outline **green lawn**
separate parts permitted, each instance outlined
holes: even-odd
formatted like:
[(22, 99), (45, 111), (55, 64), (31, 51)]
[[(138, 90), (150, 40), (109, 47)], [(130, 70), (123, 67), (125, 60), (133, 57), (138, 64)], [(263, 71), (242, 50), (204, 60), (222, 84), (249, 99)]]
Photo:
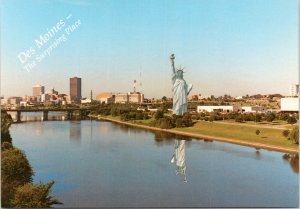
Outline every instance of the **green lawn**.
[(102, 116), (103, 118), (114, 119), (112, 120), (117, 120), (121, 121), (120, 118), (120, 116), (113, 116), (110, 115), (106, 116)]
[[(281, 120), (275, 120), (271, 122), (264, 121), (262, 122), (247, 121), (240, 123), (234, 121), (236, 120), (232, 119), (228, 119), (230, 120), (220, 120), (220, 122), (233, 123), (237, 124), (254, 125), (260, 125), (273, 127), (277, 127), (289, 129), (292, 129), (293, 125), (289, 124), (285, 121)], [(216, 122), (218, 122), (217, 120)]]
[[(199, 121), (194, 124), (194, 127), (182, 128), (175, 128), (171, 130), (176, 130), (189, 133), (199, 134), (211, 136), (222, 137), (226, 138), (239, 140), (247, 142), (252, 142), (264, 144), (269, 145), (280, 146), (278, 147), (297, 149), (298, 145), (292, 143), (291, 140), (287, 140), (282, 134), (283, 130), (277, 129), (256, 127), (244, 125), (244, 126), (239, 125), (239, 123), (232, 121), (232, 123), (224, 124), (216, 122)], [(125, 121), (127, 122), (139, 124), (144, 125), (148, 125), (155, 119), (151, 118), (152, 119), (145, 120)], [(105, 116), (105, 118), (112, 119), (121, 121), (119, 116)], [(256, 130), (260, 130), (260, 134), (256, 136)], [(261, 125), (265, 126), (265, 124), (257, 124), (255, 125)], [(223, 122), (229, 122), (227, 120)]]
[[(294, 144), (289, 140), (282, 136), (282, 130), (277, 129), (263, 128), (254, 127), (248, 126), (242, 126), (234, 124), (235, 123), (229, 124), (223, 124), (214, 122), (198, 121), (193, 127), (183, 128), (176, 128), (175, 130), (187, 132), (212, 136), (222, 137), (244, 141), (250, 142), (261, 143), (263, 144), (279, 146), (287, 148), (298, 148), (298, 145)], [(258, 135), (255, 133), (258, 128), (260, 130), (260, 134)]]

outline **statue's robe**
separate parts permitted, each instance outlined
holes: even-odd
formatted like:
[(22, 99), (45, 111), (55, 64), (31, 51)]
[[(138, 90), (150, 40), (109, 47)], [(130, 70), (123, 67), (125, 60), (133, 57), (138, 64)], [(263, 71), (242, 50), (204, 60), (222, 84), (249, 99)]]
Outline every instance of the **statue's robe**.
[(183, 177), (183, 181), (186, 182), (187, 182), (186, 176), (186, 172), (185, 155), (185, 140), (175, 140), (174, 153), (171, 160), (171, 163), (175, 163), (176, 165), (176, 172), (177, 176), (178, 174)]
[(183, 113), (187, 111), (188, 99), (187, 97), (192, 88), (192, 85), (188, 85), (184, 79), (178, 77), (177, 73), (173, 73), (172, 78), (173, 88), (172, 86), (173, 98), (173, 114), (179, 115), (183, 115)]

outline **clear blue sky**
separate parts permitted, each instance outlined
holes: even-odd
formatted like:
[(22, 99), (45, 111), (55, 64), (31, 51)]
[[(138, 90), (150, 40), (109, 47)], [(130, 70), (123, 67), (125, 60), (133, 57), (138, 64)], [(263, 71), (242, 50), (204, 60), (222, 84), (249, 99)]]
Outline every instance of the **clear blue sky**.
[[(8, 96), (32, 95), (32, 86), (36, 84), (45, 85), (47, 92), (53, 87), (60, 92), (69, 94), (69, 78), (75, 76), (82, 77), (82, 96), (88, 96), (91, 88), (95, 94), (103, 92), (131, 92), (134, 78), (139, 83), (139, 72), (142, 72), (142, 88), (146, 98), (171, 96), (171, 70), (169, 57), (172, 52), (176, 55), (175, 64), (186, 68), (185, 80), (195, 86), (190, 94), (217, 95), (229, 94), (235, 96), (260, 93), (279, 93), (287, 95), (290, 83), (298, 83), (298, 0), (127, 0), (113, 0), (85, 1), (57, 0), (25, 1), (1, 0), (1, 95)], [(62, 42), (44, 59), (28, 72), (17, 58), (18, 54), (32, 47), (36, 50), (30, 59), (33, 60), (65, 33), (65, 29), (79, 19), (82, 24), (68, 36), (66, 42)], [(34, 41), (57, 24), (61, 19), (66, 24), (39, 51)], [(65, 19), (71, 13), (71, 18)]]

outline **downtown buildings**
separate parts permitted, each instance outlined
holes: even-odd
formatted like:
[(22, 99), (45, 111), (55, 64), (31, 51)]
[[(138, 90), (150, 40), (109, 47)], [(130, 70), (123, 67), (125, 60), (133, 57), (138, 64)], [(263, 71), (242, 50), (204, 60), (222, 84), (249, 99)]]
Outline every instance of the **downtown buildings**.
[(70, 98), (71, 102), (78, 103), (80, 103), (81, 98), (82, 100), (81, 91), (81, 78), (77, 77), (72, 77), (74, 78), (70, 78)]
[(96, 96), (96, 100), (100, 102), (101, 103), (109, 104), (114, 103), (123, 103), (121, 104), (130, 103), (136, 103), (140, 104), (144, 102), (144, 94), (143, 94), (140, 92), (130, 92), (126, 93), (101, 93), (97, 95)]
[(36, 85), (32, 87), (32, 93), (33, 91), (32, 95), (35, 97), (40, 96), (45, 93), (45, 87), (40, 85)]

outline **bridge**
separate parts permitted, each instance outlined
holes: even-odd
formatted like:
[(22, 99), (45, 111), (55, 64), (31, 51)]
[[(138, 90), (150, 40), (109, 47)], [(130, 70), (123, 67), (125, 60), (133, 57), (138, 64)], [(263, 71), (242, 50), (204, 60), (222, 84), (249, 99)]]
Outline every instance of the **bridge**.
[(48, 113), (51, 112), (65, 112), (67, 115), (67, 119), (72, 119), (73, 115), (74, 112), (77, 111), (79, 112), (79, 116), (81, 117), (86, 116), (91, 112), (89, 111), (96, 110), (96, 108), (54, 108), (35, 109), (33, 108), (31, 109), (1, 109), (1, 112), (16, 112), (17, 114), (17, 122), (21, 122), (21, 113), (24, 112), (43, 112), (43, 120), (46, 121), (48, 120)]

